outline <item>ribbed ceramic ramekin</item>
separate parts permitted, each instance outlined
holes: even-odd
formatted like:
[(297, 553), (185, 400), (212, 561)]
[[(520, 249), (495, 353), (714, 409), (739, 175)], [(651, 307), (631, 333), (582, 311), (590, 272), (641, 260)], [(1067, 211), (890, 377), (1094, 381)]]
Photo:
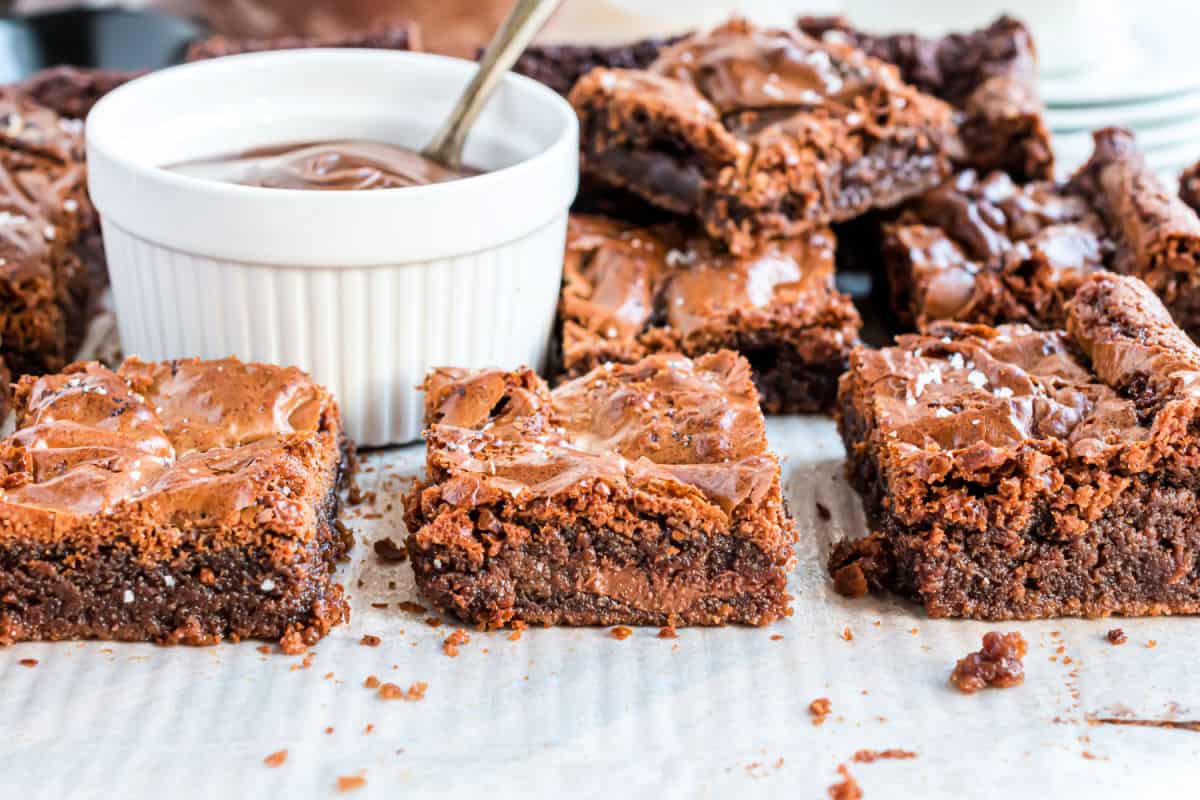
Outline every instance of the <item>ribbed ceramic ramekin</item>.
[(87, 121), (89, 184), (101, 219), (124, 352), (150, 359), (227, 356), (303, 367), (337, 394), (350, 435), (362, 446), (410, 442), (421, 433), (421, 396), (416, 389), (430, 366), (541, 365), (552, 329), (561, 273), (566, 215), (577, 185), (577, 121), (569, 105), (546, 87), (509, 75), (478, 122), (467, 147), (466, 160), (485, 174), (433, 186), (354, 192), (295, 191), (248, 187), (196, 179), (161, 168), (165, 165), (268, 145), (354, 138), (376, 139), (418, 148), (427, 141), (469, 79), (476, 65), (434, 55), (360, 50), (307, 50), (237, 56), (173, 68), (136, 80), (101, 100)]

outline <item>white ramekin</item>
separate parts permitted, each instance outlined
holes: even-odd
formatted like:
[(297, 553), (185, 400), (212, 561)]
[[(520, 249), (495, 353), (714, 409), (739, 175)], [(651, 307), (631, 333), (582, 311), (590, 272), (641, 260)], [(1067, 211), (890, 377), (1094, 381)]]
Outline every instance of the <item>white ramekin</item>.
[(559, 290), (567, 210), (577, 188), (577, 120), (568, 103), (538, 83), (510, 74), (477, 123), (465, 159), (486, 174), (434, 186), (358, 192), (291, 191), (246, 187), (191, 178), (162, 169), (162, 165), (281, 143), (366, 137), (421, 148), (445, 116), (476, 68), (469, 62), (426, 54), (359, 50), (301, 50), (231, 57), (172, 68), (136, 80), (105, 97), (86, 122), (90, 192), (100, 213), (123, 350), (148, 359), (227, 356), (302, 367), (336, 393), (350, 434), (361, 446), (409, 442), (420, 436), (422, 409), (418, 386), (430, 366), (541, 365), (546, 355)]

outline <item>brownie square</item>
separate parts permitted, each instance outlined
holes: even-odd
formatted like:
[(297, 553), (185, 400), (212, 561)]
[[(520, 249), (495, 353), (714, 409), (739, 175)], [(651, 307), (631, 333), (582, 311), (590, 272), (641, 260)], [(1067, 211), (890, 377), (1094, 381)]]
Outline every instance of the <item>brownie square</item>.
[(97, 218), (87, 194), (81, 122), (64, 118), (30, 100), (12, 88), (0, 90), (0, 355), (17, 375), (59, 370), (72, 358), (83, 336), (93, 281), (81, 259), (89, 233), (95, 229)]
[(1038, 65), (1032, 35), (1022, 22), (1003, 16), (985, 28), (930, 38), (909, 33), (875, 34), (855, 29), (843, 17), (807, 17), (800, 19), (800, 28), (810, 35), (832, 41), (846, 41), (866, 51), (870, 55), (897, 66), (904, 81), (946, 101), (960, 111), (960, 131), (966, 151), (966, 164), (985, 173), (1000, 169), (1019, 181), (1052, 179), (1054, 162), (1050, 136), (1044, 121), (1044, 106), (1037, 87)]
[(601, 368), (551, 390), (531, 370), (436, 370), (426, 379), (427, 475), (405, 498), (408, 547), (419, 591), (437, 608), (485, 628), (514, 623), (577, 625), (713, 625), (735, 623), (762, 625), (791, 613), (785, 580), (794, 562), (795, 529), (783, 510), (779, 461), (767, 449), (764, 421), (746, 360), (723, 350), (692, 361), (680, 355), (654, 355), (634, 364)]
[(883, 256), (899, 320), (920, 327), (935, 319), (988, 324), (1021, 322), (1042, 328), (1062, 327), (1065, 320), (1065, 303), (1088, 274), (1103, 269), (1138, 276), (1159, 294), (1182, 327), (1193, 334), (1200, 333), (1200, 220), (1179, 198), (1170, 194), (1146, 163), (1130, 132), (1111, 128), (1095, 132), (1095, 149), (1089, 161), (1066, 183), (1037, 182), (1020, 185), (1001, 172), (982, 177), (970, 170), (906, 205), (897, 219), (883, 225)]
[(419, 28), (412, 22), (391, 22), (374, 26), (362, 31), (328, 36), (303, 37), (299, 36), (260, 38), (235, 38), (218, 35), (196, 41), (189, 46), (186, 57), (189, 62), (245, 53), (322, 47), (328, 48), (382, 49), (407, 51), (421, 49)]
[(855, 595), (870, 586), (885, 587), (923, 604), (930, 616), (1005, 619), (1067, 616), (1144, 615), (1200, 612), (1200, 581), (1193, 558), (1200, 546), (1200, 350), (1172, 320), (1159, 298), (1138, 278), (1098, 272), (1087, 279), (1067, 307), (1065, 330), (1038, 331), (1026, 325), (982, 326), (938, 322), (922, 334), (901, 335), (892, 348), (856, 350), (840, 389), (838, 422), (848, 455), (847, 474), (862, 496), (871, 531), (866, 539), (838, 544), (829, 562), (838, 590)]
[(664, 50), (646, 70), (595, 69), (576, 83), (569, 96), (581, 120), (581, 149), (584, 171), (618, 188), (626, 189), (667, 210), (699, 218), (713, 238), (721, 239), (736, 253), (752, 248), (762, 236), (791, 236), (880, 207), (889, 207), (936, 185), (951, 173), (951, 160), (962, 153), (950, 105), (901, 82), (895, 68), (843, 43), (822, 43), (796, 30), (766, 30), (736, 19), (708, 33), (690, 37)]
[(731, 255), (701, 236), (691, 235), (677, 223), (641, 228), (600, 217), (573, 215), (569, 224), (560, 311), (562, 364), (567, 375), (576, 377), (608, 362), (631, 362), (656, 352), (681, 352), (692, 357), (724, 349), (736, 350), (749, 360), (764, 410), (768, 413), (797, 413), (827, 410), (833, 405), (838, 379), (857, 340), (862, 321), (849, 298), (834, 289), (834, 234), (825, 228), (792, 238), (766, 241), (742, 256)]
[(17, 429), (0, 447), (0, 642), (86, 638), (195, 644), (250, 638), (277, 640), (291, 652), (313, 643), (347, 616), (341, 588), (331, 582), (334, 561), (345, 553), (350, 541), (336, 530), (338, 492), (350, 455), (333, 397), (297, 369), (222, 360), (151, 363), (130, 359), (115, 372), (94, 363), (72, 365), (61, 373), (21, 379), (16, 392)]

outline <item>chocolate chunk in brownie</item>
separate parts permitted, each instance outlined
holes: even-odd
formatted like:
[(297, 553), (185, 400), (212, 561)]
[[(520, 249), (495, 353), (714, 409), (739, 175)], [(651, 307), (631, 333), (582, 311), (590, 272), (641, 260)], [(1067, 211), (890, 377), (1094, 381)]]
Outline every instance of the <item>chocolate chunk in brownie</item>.
[(733, 256), (702, 236), (691, 235), (677, 223), (645, 229), (598, 217), (574, 215), (570, 219), (560, 312), (563, 368), (573, 378), (608, 362), (631, 362), (655, 352), (681, 352), (692, 357), (723, 349), (737, 350), (750, 361), (764, 410), (769, 413), (796, 413), (826, 410), (832, 406), (839, 378), (862, 323), (850, 299), (834, 289), (834, 234), (825, 228), (792, 238), (765, 241), (742, 256)]
[(679, 355), (654, 355), (634, 364), (601, 368), (551, 390), (532, 372), (437, 370), (426, 379), (427, 475), (405, 498), (408, 550), (420, 592), (439, 609), (486, 628), (514, 623), (580, 625), (670, 625), (765, 624), (790, 613), (786, 576), (794, 561), (795, 529), (783, 510), (778, 459), (767, 450), (764, 420), (748, 362), (728, 350), (691, 360)]
[(1002, 17), (983, 29), (929, 38), (911, 33), (873, 34), (856, 29), (843, 17), (807, 17), (800, 19), (800, 28), (810, 35), (832, 41), (848, 41), (873, 56), (897, 66), (904, 81), (946, 101), (961, 111), (960, 129), (966, 152), (965, 164), (983, 172), (1003, 170), (1019, 181), (1041, 180), (1053, 178), (1053, 153), (1037, 83), (1037, 58), (1032, 36), (1023, 23), (1010, 17)]
[(21, 379), (16, 393), (17, 429), (0, 448), (0, 642), (86, 638), (200, 644), (243, 638), (279, 639), (288, 650), (312, 644), (346, 615), (341, 589), (330, 581), (334, 562), (349, 544), (335, 528), (339, 489), (348, 455), (336, 404), (327, 392), (298, 370), (226, 360), (146, 363), (130, 359), (115, 373), (95, 363), (73, 365), (61, 373)]
[(920, 326), (937, 319), (989, 324), (1021, 322), (1045, 329), (1063, 326), (1066, 304), (1087, 274), (1103, 269), (1139, 276), (1158, 292), (1182, 326), (1195, 333), (1200, 322), (1200, 219), (1177, 198), (1170, 195), (1140, 154), (1129, 131), (1106, 129), (1095, 133), (1095, 150), (1090, 160), (1066, 183), (1036, 182), (1020, 185), (1000, 171), (983, 177), (970, 170), (906, 205), (898, 218), (883, 225), (883, 254), (897, 315), (903, 323)]
[(900, 81), (894, 68), (847, 44), (819, 42), (796, 30), (760, 30), (744, 20), (734, 20), (708, 33), (691, 37), (665, 49), (646, 70), (596, 68), (576, 83), (569, 96), (580, 116), (583, 168), (591, 175), (672, 212), (700, 218), (710, 235), (724, 241), (735, 253), (752, 249), (762, 236), (793, 236), (876, 208), (893, 206), (942, 182), (961, 150), (951, 106)]
[(838, 544), (829, 567), (848, 586), (854, 569), (871, 585), (885, 587), (922, 603), (931, 616), (989, 619), (1200, 613), (1200, 582), (1192, 555), (1200, 550), (1200, 370), (1200, 348), (1175, 324), (1157, 296), (1139, 279), (1102, 272), (1089, 276), (1067, 308), (1065, 330), (1038, 331), (1024, 325), (986, 326), (939, 322), (882, 350), (856, 349), (840, 386), (838, 423), (848, 454), (847, 476), (862, 495), (871, 531), (867, 538)]
[(188, 62), (245, 53), (323, 47), (332, 48), (380, 49), (409, 51), (421, 50), (419, 30), (415, 24), (406, 22), (391, 22), (356, 32), (320, 37), (234, 38), (219, 35), (192, 42), (185, 57)]

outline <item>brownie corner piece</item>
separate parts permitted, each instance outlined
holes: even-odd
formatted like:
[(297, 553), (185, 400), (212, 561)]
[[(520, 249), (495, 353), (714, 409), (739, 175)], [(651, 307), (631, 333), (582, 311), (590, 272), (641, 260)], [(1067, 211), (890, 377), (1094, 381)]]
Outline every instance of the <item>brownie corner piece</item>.
[(419, 590), (436, 608), (486, 628), (515, 623), (573, 625), (674, 625), (765, 624), (791, 613), (786, 586), (796, 532), (783, 507), (778, 459), (767, 450), (764, 422), (746, 360), (727, 350), (691, 360), (678, 355), (653, 355), (633, 364), (600, 368), (551, 390), (528, 371), (442, 371), (425, 386), (435, 395), (427, 433), (427, 475), (404, 499), (409, 551)]
[(643, 227), (595, 216), (572, 215), (569, 225), (560, 308), (561, 353), (565, 373), (574, 377), (609, 362), (629, 363), (656, 352), (678, 351), (692, 357), (724, 349), (734, 350), (747, 358), (766, 413), (805, 413), (831, 409), (838, 381), (862, 324), (851, 300), (834, 286), (834, 233), (822, 227), (794, 237), (765, 241), (737, 256), (677, 223)]
[(61, 373), (21, 378), (15, 394), (17, 428), (0, 447), (0, 642), (89, 638), (201, 645), (246, 638), (276, 640), (289, 652), (313, 644), (349, 613), (340, 587), (332, 582), (334, 565), (349, 545), (336, 523), (340, 488), (352, 459), (333, 397), (297, 369), (227, 360), (183, 360), (153, 363), (129, 359), (116, 372), (94, 363), (70, 365)]
[(836, 547), (829, 566), (840, 591), (856, 595), (877, 584), (922, 603), (931, 616), (995, 619), (1200, 613), (1200, 585), (1191, 556), (1200, 548), (1200, 533), (1193, 522), (1200, 513), (1200, 389), (1200, 350), (1170, 317), (1159, 298), (1138, 278), (1099, 272), (1087, 278), (1068, 307), (1064, 330), (1039, 331), (1024, 325), (985, 326), (938, 322), (922, 334), (901, 335), (893, 348), (856, 350), (840, 389), (838, 423), (848, 453), (847, 474), (863, 500), (871, 532), (866, 539)]

